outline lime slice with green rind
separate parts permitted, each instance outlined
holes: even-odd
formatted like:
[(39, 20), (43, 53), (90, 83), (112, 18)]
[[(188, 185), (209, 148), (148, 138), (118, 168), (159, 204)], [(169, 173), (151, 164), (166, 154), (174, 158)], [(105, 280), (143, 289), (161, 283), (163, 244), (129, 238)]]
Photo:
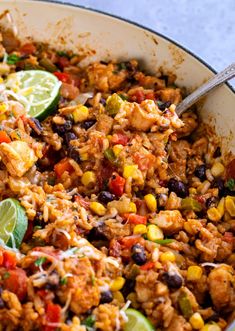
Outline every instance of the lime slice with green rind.
[(24, 209), (17, 200), (12, 198), (8, 198), (0, 202), (0, 238), (7, 246), (15, 248), (19, 247), (22, 241), (28, 226), (28, 220)]
[(7, 94), (19, 102), (23, 105), (27, 113), (32, 117), (37, 118), (41, 120), (45, 118), (54, 111), (58, 103), (59, 99), (59, 91), (61, 83), (56, 76), (46, 71), (38, 70), (28, 70), (24, 71), (20, 71), (10, 74), (7, 78), (5, 84), (7, 90)]
[(130, 308), (125, 311), (125, 312), (127, 316), (128, 320), (126, 323), (124, 327), (124, 331), (153, 331), (155, 330), (151, 323), (150, 322), (143, 314), (136, 310), (131, 308)]

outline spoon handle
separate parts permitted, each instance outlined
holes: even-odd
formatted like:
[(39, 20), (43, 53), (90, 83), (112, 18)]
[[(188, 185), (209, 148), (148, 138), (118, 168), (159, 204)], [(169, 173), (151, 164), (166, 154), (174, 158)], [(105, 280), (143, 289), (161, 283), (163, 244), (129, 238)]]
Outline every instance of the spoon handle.
[(184, 112), (191, 106), (198, 101), (201, 97), (205, 95), (209, 92), (216, 87), (229, 80), (235, 77), (235, 63), (232, 63), (232, 64), (219, 73), (217, 74), (206, 82), (185, 98), (182, 102), (177, 105), (176, 110), (177, 115), (180, 117), (182, 114)]

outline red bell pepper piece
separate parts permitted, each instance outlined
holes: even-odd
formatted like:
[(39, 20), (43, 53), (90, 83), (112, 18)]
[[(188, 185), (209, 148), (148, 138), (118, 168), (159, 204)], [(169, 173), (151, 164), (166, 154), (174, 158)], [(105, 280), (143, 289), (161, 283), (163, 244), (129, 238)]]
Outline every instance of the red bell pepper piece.
[(31, 43), (27, 43), (23, 45), (20, 48), (20, 53), (23, 55), (30, 55), (35, 53), (36, 52), (36, 48), (35, 45), (34, 45)]
[(15, 253), (11, 251), (4, 251), (3, 254), (3, 266), (8, 269), (14, 269), (16, 266), (17, 261)]
[(116, 174), (113, 174), (109, 182), (109, 188), (112, 193), (119, 197), (123, 194), (124, 190), (125, 183), (125, 179), (122, 177)]
[(140, 104), (141, 102), (145, 100), (145, 95), (143, 91), (142, 90), (138, 90), (134, 92), (131, 96), (131, 101), (132, 101), (136, 102)]
[(3, 282), (3, 287), (12, 292), (16, 294), (20, 301), (21, 301), (26, 297), (27, 291), (27, 277), (26, 273), (23, 269), (19, 268), (9, 270), (5, 272), (2, 276)]
[(154, 262), (148, 261), (150, 262), (148, 262), (141, 266), (140, 267), (141, 270), (149, 270), (153, 268), (154, 266)]
[(54, 75), (61, 81), (65, 83), (66, 83), (70, 84), (71, 82), (71, 78), (69, 74), (65, 72), (54, 72)]
[(128, 221), (130, 222), (128, 223), (135, 224), (146, 224), (147, 222), (147, 218), (148, 217), (139, 215), (132, 213), (127, 213), (123, 215), (127, 220)]
[(10, 143), (11, 141), (10, 137), (8, 135), (5, 131), (1, 130), (0, 131), (0, 143), (6, 142), (4, 143)]
[(111, 140), (113, 144), (120, 144), (124, 146), (127, 145), (128, 141), (129, 141), (129, 137), (124, 134), (119, 133), (115, 133), (117, 134), (114, 134)]
[(55, 304), (52, 302), (48, 302), (46, 306), (46, 321), (48, 325), (45, 325), (44, 330), (45, 331), (55, 331), (57, 330), (57, 326), (50, 326), (50, 323), (59, 323), (61, 318), (61, 309), (60, 305), (56, 304)]
[(63, 174), (66, 171), (70, 173), (71, 173), (75, 170), (74, 169), (69, 162), (69, 159), (67, 158), (62, 159), (59, 163), (58, 163), (54, 166), (54, 170), (58, 178), (60, 178)]
[(124, 237), (120, 240), (120, 244), (125, 248), (129, 248), (128, 249), (130, 248), (141, 240), (141, 238), (140, 237), (128, 236), (130, 237), (126, 236), (128, 237)]

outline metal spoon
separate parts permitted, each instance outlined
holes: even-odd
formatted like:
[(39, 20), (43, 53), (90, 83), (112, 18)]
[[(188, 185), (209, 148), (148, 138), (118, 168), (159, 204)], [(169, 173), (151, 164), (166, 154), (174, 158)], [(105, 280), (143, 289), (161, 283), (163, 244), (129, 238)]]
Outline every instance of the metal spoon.
[(204, 96), (212, 90), (227, 81), (235, 77), (235, 63), (232, 63), (232, 64), (224, 69), (224, 70), (217, 74), (202, 85), (189, 95), (180, 103), (176, 106), (176, 112), (179, 117), (190, 107), (195, 103), (202, 97)]

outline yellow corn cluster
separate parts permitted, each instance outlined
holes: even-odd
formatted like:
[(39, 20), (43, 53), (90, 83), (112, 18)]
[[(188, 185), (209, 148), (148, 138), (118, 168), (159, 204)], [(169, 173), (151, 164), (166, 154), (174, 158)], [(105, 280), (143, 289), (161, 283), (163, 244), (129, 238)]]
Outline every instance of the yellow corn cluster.
[(190, 266), (187, 271), (187, 280), (190, 281), (197, 281), (201, 278), (203, 271), (201, 267), (199, 266)]
[(134, 228), (133, 233), (136, 234), (142, 234), (140, 235), (147, 233), (147, 229), (146, 225), (142, 224), (137, 224)]
[(138, 171), (138, 165), (126, 165), (125, 167), (124, 165), (123, 176), (126, 179), (130, 177), (132, 177), (134, 179), (138, 179), (139, 176)]
[(211, 169), (211, 173), (214, 177), (218, 177), (222, 175), (224, 172), (225, 168), (222, 163), (218, 162), (215, 162), (212, 167)]
[(160, 258), (160, 260), (162, 263), (167, 262), (175, 262), (176, 258), (173, 252), (169, 251), (167, 252), (161, 253)]
[(164, 237), (162, 230), (157, 226), (153, 224), (152, 224), (147, 227), (147, 236), (148, 240), (153, 241), (155, 241), (159, 239), (163, 239)]
[(226, 211), (230, 214), (231, 217), (235, 217), (235, 197), (233, 196), (227, 196), (225, 199), (225, 207)]
[(125, 278), (118, 276), (120, 277), (118, 277), (112, 282), (110, 286), (110, 290), (114, 292), (117, 291), (121, 290), (125, 283)]
[(208, 209), (207, 211), (207, 215), (210, 220), (216, 222), (217, 222), (223, 217), (225, 210), (225, 200), (226, 199), (222, 198), (219, 203), (217, 207), (213, 207)]
[(123, 146), (121, 144), (117, 144), (113, 146), (113, 151), (115, 156), (118, 157), (122, 150), (123, 150)]
[(157, 208), (157, 201), (154, 195), (152, 194), (148, 194), (144, 196), (144, 199), (148, 208), (151, 212), (155, 212)]
[(86, 120), (87, 119), (89, 115), (89, 111), (87, 107), (82, 105), (78, 105), (74, 111), (73, 111), (72, 115), (75, 123), (81, 122)]
[(81, 181), (84, 186), (88, 187), (94, 185), (96, 181), (96, 176), (94, 172), (92, 171), (87, 171), (85, 172), (84, 172), (81, 178)]
[(90, 208), (93, 212), (99, 216), (103, 216), (106, 212), (106, 208), (100, 203), (96, 202), (91, 202), (90, 204)]
[(201, 314), (197, 312), (195, 313), (191, 316), (189, 321), (193, 328), (194, 329), (199, 330), (204, 327), (204, 322), (201, 315), (199, 315)]

